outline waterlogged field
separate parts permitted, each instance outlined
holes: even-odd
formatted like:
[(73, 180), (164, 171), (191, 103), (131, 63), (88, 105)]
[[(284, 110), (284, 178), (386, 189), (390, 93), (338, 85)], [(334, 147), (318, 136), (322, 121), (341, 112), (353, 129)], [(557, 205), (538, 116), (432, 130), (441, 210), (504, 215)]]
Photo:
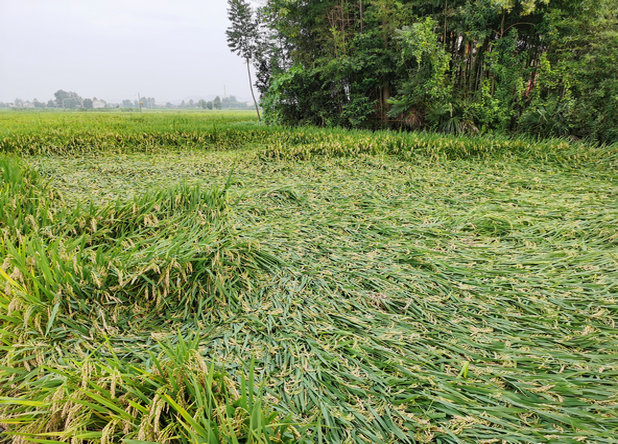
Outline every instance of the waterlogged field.
[(518, 140), (263, 127), (245, 113), (43, 114), (4, 113), (0, 119), (0, 361), (0, 442), (196, 443), (201, 442), (556, 442), (614, 442), (618, 431), (618, 237), (617, 149), (557, 141), (538, 143)]

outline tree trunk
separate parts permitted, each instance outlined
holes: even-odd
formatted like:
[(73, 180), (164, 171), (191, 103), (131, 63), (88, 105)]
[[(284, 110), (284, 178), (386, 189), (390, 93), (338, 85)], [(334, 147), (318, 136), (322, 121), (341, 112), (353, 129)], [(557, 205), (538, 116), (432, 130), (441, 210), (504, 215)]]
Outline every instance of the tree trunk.
[(390, 104), (388, 102), (391, 96), (391, 88), (389, 82), (384, 82), (380, 88), (380, 97), (381, 119), (383, 124), (387, 124), (389, 119), (388, 112), (390, 108)]
[(485, 59), (486, 54), (489, 48), (490, 43), (490, 39), (486, 38), (478, 51), (476, 55), (472, 73), (473, 77), (471, 85), (471, 89), (474, 93), (479, 89), (483, 75), (483, 71), (482, 69)]
[(254, 94), (252, 80), (251, 76), (249, 59), (246, 59), (246, 63), (248, 76), (250, 87), (251, 93), (255, 107), (258, 118), (258, 121), (261, 121), (261, 118), (258, 105)]
[(443, 37), (442, 42), (445, 49), (447, 46), (447, 41), (446, 43), (447, 35), (447, 16), (448, 4), (448, 0), (445, 0), (444, 13), (444, 24)]

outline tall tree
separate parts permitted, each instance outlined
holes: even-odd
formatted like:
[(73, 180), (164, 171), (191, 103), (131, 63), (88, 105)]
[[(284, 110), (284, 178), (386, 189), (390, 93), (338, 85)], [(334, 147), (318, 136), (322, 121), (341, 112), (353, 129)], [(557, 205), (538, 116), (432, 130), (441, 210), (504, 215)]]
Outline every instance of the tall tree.
[(254, 59), (258, 36), (258, 26), (257, 22), (254, 18), (253, 12), (248, 2), (244, 0), (228, 0), (228, 16), (231, 23), (230, 27), (226, 31), (228, 45), (233, 52), (245, 59), (251, 92), (256, 111), (258, 117), (258, 121), (262, 121), (253, 88), (253, 83), (251, 77), (250, 63)]
[(68, 109), (78, 108), (82, 106), (83, 100), (77, 93), (70, 91), (59, 90), (54, 93), (55, 98), (56, 106), (60, 108), (70, 108)]
[(222, 102), (219, 96), (216, 96), (213, 102), (213, 108), (217, 110), (221, 110), (222, 108)]

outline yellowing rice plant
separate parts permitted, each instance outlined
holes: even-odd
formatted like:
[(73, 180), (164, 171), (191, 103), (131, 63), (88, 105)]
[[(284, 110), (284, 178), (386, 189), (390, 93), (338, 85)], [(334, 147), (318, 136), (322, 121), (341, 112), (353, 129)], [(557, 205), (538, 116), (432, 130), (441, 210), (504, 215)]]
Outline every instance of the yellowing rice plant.
[(150, 443), (405, 442), (614, 442), (618, 427), (618, 291), (616, 146), (597, 147), (565, 141), (543, 141), (261, 126), (241, 113), (147, 113), (139, 114), (0, 113), (0, 384), (0, 442)]

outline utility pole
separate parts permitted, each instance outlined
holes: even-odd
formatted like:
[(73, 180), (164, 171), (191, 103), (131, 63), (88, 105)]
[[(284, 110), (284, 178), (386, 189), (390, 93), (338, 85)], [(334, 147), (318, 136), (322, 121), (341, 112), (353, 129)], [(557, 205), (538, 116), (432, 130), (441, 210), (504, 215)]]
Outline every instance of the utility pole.
[(142, 107), (143, 103), (141, 99), (140, 93), (138, 91), (138, 103), (139, 111), (142, 112)]

